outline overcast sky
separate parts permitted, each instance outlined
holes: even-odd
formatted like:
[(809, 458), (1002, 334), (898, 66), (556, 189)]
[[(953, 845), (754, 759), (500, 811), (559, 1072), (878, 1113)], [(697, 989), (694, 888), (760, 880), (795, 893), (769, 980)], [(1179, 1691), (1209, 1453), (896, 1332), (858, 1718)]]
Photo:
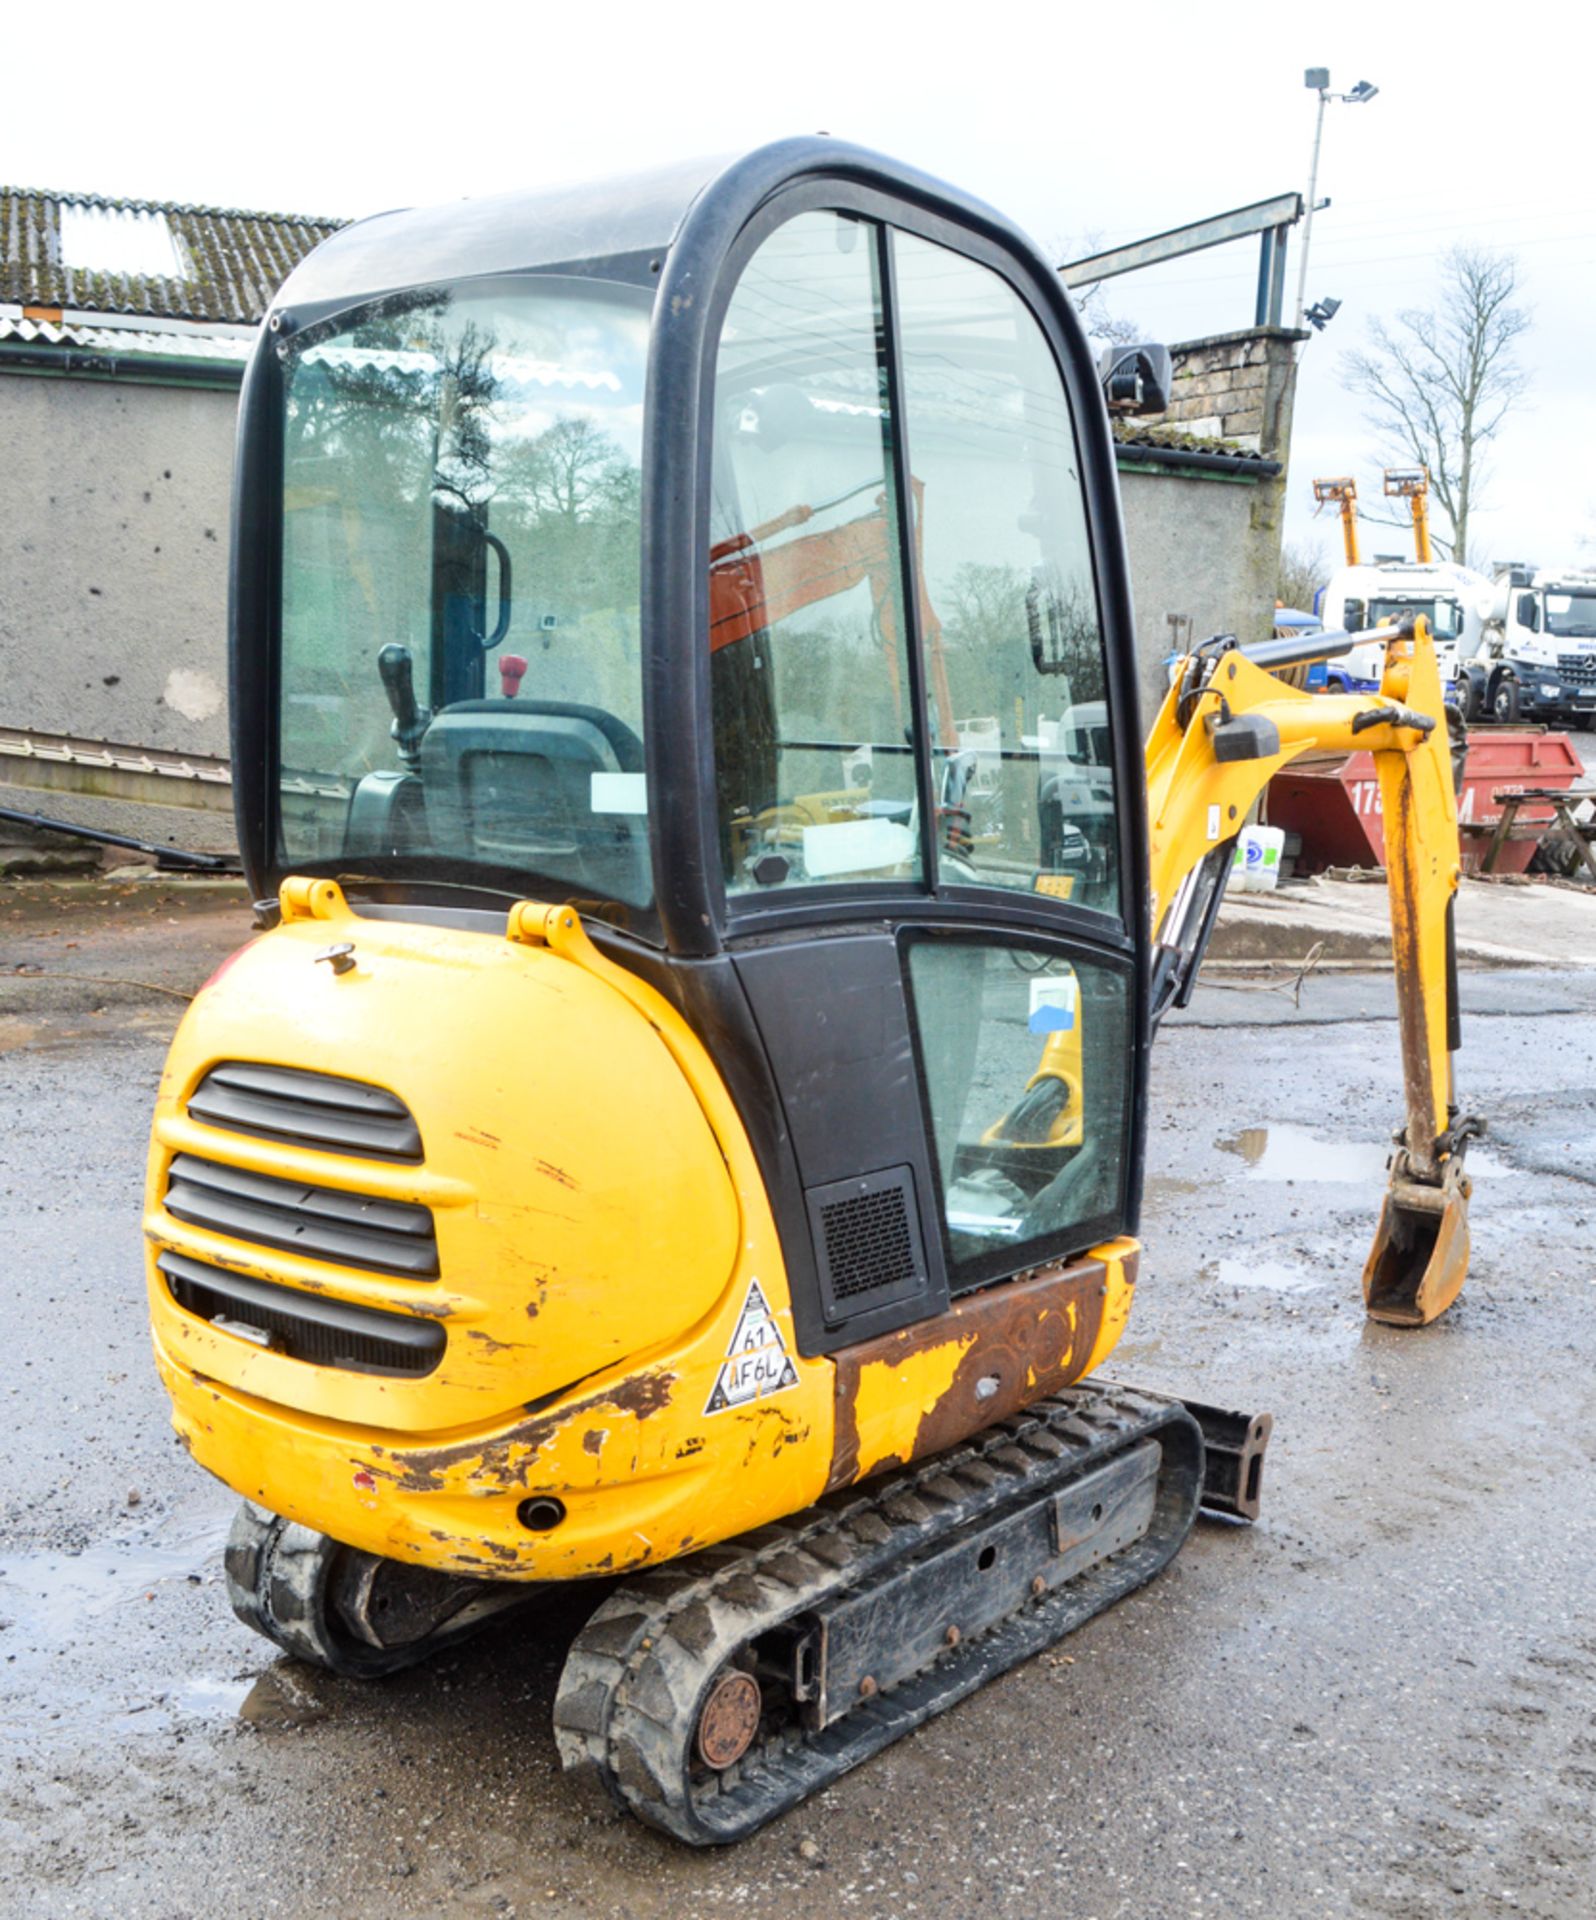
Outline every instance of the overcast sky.
[[(1137, 3), (888, 7), (820, 0), (784, 7), (678, 0), (669, 6), (496, 4), (230, 8), (168, 0), (159, 8), (11, 9), (0, 40), (9, 81), (0, 127), (0, 179), (10, 184), (345, 216), (525, 185), (603, 176), (697, 154), (737, 151), (789, 133), (825, 130), (900, 157), (986, 198), (1027, 228), (1055, 258), (1074, 241), (1113, 244), (1306, 185), (1316, 102), (1301, 80), (1306, 65), (1328, 65), (1337, 91), (1367, 78), (1382, 90), (1372, 103), (1328, 107), (1318, 189), (1334, 203), (1315, 220), (1308, 293), (1345, 303), (1303, 358), (1287, 534), (1339, 551), (1337, 527), (1312, 517), (1312, 477), (1354, 471), (1365, 499), (1380, 495), (1378, 449), (1336, 365), (1373, 315), (1431, 303), (1439, 256), (1458, 243), (1513, 250), (1536, 325), (1523, 346), (1533, 388), (1497, 445), (1479, 529), (1487, 556), (1596, 563), (1580, 544), (1596, 532), (1596, 398), (1588, 318), (1596, 292), (1592, 16), (1575, 4), (1318, 6)], [(1248, 240), (1110, 284), (1113, 306), (1168, 341), (1251, 324), (1257, 244)], [(1400, 551), (1401, 533), (1368, 528), (1365, 548)]]

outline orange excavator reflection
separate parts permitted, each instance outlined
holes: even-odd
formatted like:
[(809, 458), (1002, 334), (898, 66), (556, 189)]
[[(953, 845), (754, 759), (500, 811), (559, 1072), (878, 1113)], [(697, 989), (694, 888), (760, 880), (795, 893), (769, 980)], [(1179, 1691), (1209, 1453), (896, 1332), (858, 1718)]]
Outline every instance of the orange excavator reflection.
[[(834, 527), (766, 548), (766, 543), (879, 484), (873, 480), (817, 505), (797, 505), (761, 525), (717, 543), (710, 551), (710, 649), (712, 654), (748, 638), (803, 609), (867, 581), (899, 723), (906, 724), (900, 669), (899, 608), (902, 596), (886, 490), (877, 493), (872, 511)], [(919, 624), (925, 644), (938, 743), (951, 754), (958, 748), (942, 629), (925, 590), (923, 557), (924, 483), (911, 479)]]

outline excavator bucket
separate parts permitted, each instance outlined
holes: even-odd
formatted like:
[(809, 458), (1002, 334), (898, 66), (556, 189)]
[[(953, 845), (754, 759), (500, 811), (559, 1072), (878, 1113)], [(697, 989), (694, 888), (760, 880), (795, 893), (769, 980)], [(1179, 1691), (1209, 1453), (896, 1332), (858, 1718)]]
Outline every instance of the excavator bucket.
[(1467, 1213), (1471, 1185), (1456, 1158), (1447, 1162), (1440, 1186), (1422, 1185), (1406, 1177), (1399, 1155), (1362, 1281), (1368, 1317), (1391, 1325), (1423, 1326), (1441, 1315), (1458, 1295), (1467, 1273), (1470, 1246)]

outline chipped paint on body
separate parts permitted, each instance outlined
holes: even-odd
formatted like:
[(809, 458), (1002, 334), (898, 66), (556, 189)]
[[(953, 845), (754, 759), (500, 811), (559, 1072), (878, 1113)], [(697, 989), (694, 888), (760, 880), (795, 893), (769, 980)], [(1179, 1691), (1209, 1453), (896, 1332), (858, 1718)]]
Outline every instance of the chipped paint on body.
[(827, 1485), (842, 1487), (890, 1465), (927, 1457), (1079, 1379), (1111, 1351), (1127, 1320), (1137, 1261), (1136, 1242), (1122, 1238), (1075, 1262), (1048, 1267), (958, 1300), (944, 1315), (838, 1352), (835, 1449)]

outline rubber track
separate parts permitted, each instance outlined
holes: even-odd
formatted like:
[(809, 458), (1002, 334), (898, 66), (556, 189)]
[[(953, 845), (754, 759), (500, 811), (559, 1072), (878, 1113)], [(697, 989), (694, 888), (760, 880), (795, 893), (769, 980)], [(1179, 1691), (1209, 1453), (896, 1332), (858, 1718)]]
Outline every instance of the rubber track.
[(334, 1557), (344, 1549), (320, 1533), (245, 1500), (235, 1517), (224, 1556), (228, 1596), (238, 1618), (294, 1657), (331, 1672), (358, 1678), (378, 1678), (428, 1656), (435, 1646), (390, 1652), (359, 1644), (334, 1631), (328, 1615), (327, 1588)]
[[(246, 1500), (235, 1517), (223, 1558), (228, 1596), (237, 1618), (295, 1658), (348, 1678), (377, 1679), (419, 1664), (480, 1630), (492, 1613), (480, 1611), (464, 1622), (393, 1648), (378, 1648), (355, 1638), (333, 1617), (330, 1598), (331, 1578), (337, 1556), (353, 1552), (318, 1531), (288, 1520)], [(522, 1604), (531, 1597), (530, 1588), (503, 1595), (503, 1606)]]
[[(744, 1838), (945, 1708), (1048, 1645), (1151, 1578), (1174, 1556), (1194, 1520), (1204, 1464), (1200, 1430), (1182, 1408), (1125, 1390), (1076, 1388), (1040, 1403), (959, 1447), (796, 1516), (652, 1572), (611, 1595), (577, 1637), (563, 1672), (554, 1711), (557, 1744), (566, 1767), (592, 1764), (621, 1807), (690, 1845), (722, 1844)], [(699, 1712), (709, 1687), (734, 1653), (778, 1625), (896, 1572), (907, 1560), (974, 1523), (1033, 1503), (1150, 1434), (1161, 1438), (1165, 1455), (1153, 1520), (1144, 1537), (939, 1657), (933, 1664), (812, 1734), (793, 1725), (718, 1775), (694, 1777), (688, 1767)]]

